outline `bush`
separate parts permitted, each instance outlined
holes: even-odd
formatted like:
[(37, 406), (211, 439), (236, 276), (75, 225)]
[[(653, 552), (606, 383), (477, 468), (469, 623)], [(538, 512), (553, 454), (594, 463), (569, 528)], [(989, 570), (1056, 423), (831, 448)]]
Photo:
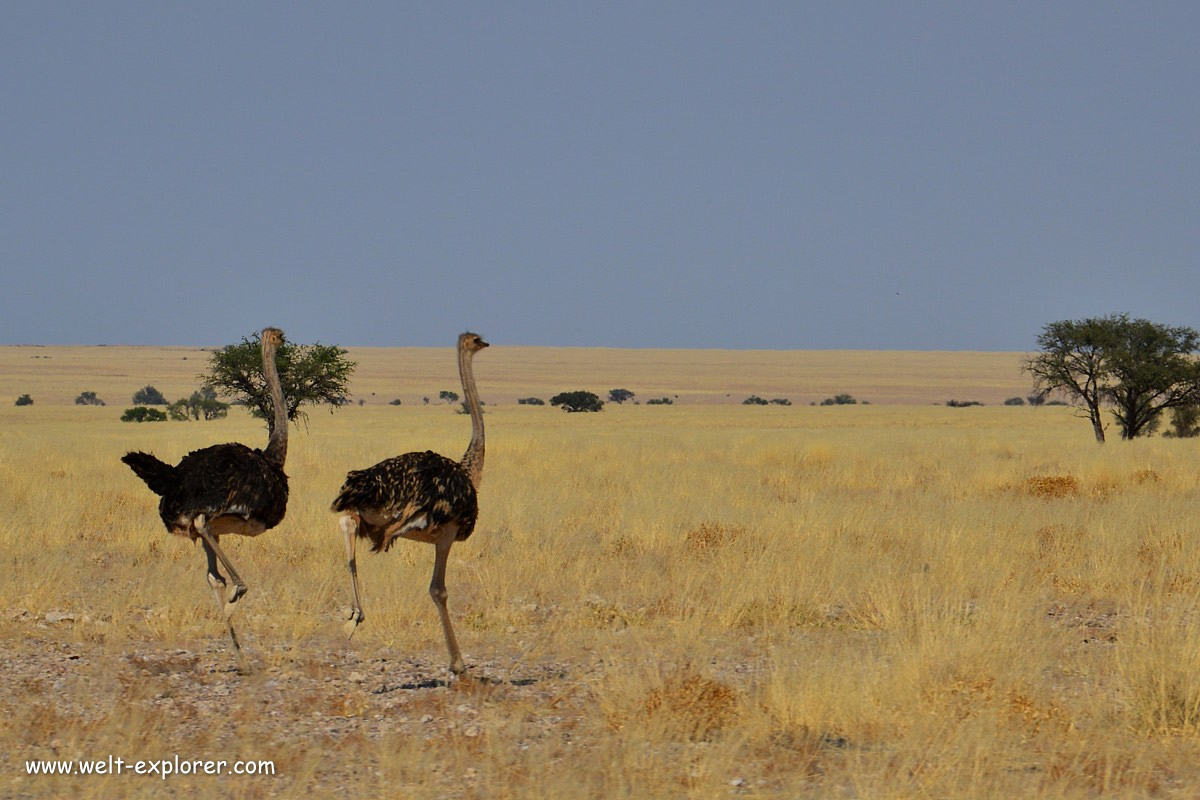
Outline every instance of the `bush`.
[(824, 406), (841, 405), (853, 405), (859, 402), (850, 394), (843, 393), (830, 398), (823, 400), (820, 405)]
[(751, 395), (741, 402), (744, 405), (768, 405), (768, 401), (756, 395)]
[(33, 400), (29, 394), (23, 394), (16, 399), (15, 406), (27, 406), (33, 404)]
[[(470, 410), (466, 401), (462, 401), (459, 408), (455, 412), (463, 415), (469, 415)], [(482, 408), (487, 404), (481, 400), (479, 402), (481, 413), (485, 413)]]
[(453, 391), (443, 390), (439, 392), (439, 398), (449, 404), (459, 401), (459, 395)]
[(1010, 397), (1003, 402), (1005, 406), (1023, 406), (1027, 403), (1024, 398), (1018, 396), (1014, 397)]
[(791, 401), (787, 398), (774, 398), (769, 401), (772, 405), (791, 406)]
[(132, 401), (136, 406), (141, 405), (168, 405), (168, 402), (161, 392), (151, 385), (148, 385), (134, 393), (132, 397)]
[(665, 396), (660, 399), (652, 398), (646, 401), (646, 405), (672, 405), (674, 401), (670, 398)]
[(189, 418), (196, 420), (211, 420), (225, 418), (231, 404), (223, 402), (218, 399), (214, 387), (205, 385), (188, 398), (178, 400), (168, 406), (167, 413), (170, 419), (183, 422)]
[(397, 406), (403, 405), (401, 400), (397, 398), (390, 401), (388, 405)]
[(160, 410), (143, 406), (134, 407), (126, 409), (121, 418), (121, 421), (130, 422), (150, 422), (165, 421), (169, 418), (166, 413)]
[(946, 406), (956, 408), (962, 408), (976, 406), (983, 406), (984, 404), (978, 401), (962, 401), (951, 399), (946, 402)]
[(550, 404), (554, 406), (561, 406), (566, 412), (598, 412), (602, 410), (604, 404), (596, 394), (586, 391), (579, 390), (570, 392), (563, 392), (551, 398)]
[(535, 397), (528, 397), (526, 398), (521, 398), (517, 401), (519, 405), (545, 406), (545, 402), (543, 399)]
[(78, 405), (85, 405), (104, 406), (105, 402), (97, 397), (95, 392), (89, 391), (84, 391), (73, 401)]
[(622, 388), (618, 389), (610, 389), (608, 396), (609, 401), (621, 404), (626, 401), (634, 399), (635, 393), (627, 389)]
[(1191, 438), (1200, 435), (1200, 406), (1194, 405), (1188, 405), (1172, 408), (1171, 430), (1164, 433), (1164, 435), (1182, 438)]

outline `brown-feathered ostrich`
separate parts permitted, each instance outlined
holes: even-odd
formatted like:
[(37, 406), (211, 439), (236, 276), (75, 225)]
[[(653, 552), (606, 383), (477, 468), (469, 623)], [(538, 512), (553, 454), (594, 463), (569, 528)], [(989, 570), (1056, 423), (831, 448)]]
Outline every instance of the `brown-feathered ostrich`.
[(459, 463), (431, 451), (409, 453), (384, 460), (368, 469), (349, 472), (331, 510), (342, 513), (338, 523), (345, 538), (353, 601), (345, 631), (349, 638), (365, 618), (361, 607), (354, 547), (358, 536), (372, 540), (372, 552), (387, 551), (397, 538), (435, 544), (435, 561), (429, 592), (438, 610), (451, 660), (450, 669), (456, 676), (466, 671), (447, 610), (445, 576), (448, 555), (454, 542), (468, 539), (475, 527), (478, 510), (476, 493), (481, 481), (484, 456), (484, 430), (481, 408), (472, 370), (472, 355), (489, 345), (479, 335), (467, 332), (458, 336), (458, 365), (466, 403), (472, 421), (472, 437)]
[[(262, 330), (261, 347), (264, 377), (271, 396), (274, 412), (272, 430), (265, 450), (253, 449), (239, 443), (218, 444), (188, 453), (175, 467), (143, 452), (129, 452), (121, 459), (160, 497), (159, 514), (169, 533), (200, 539), (206, 553), (208, 582), (224, 615), (236, 654), (241, 663), (241, 647), (230, 619), (237, 602), (248, 589), (219, 545), (219, 537), (228, 534), (255, 536), (276, 526), (284, 518), (288, 496), (288, 482), (283, 467), (286, 455), (288, 426), (287, 409), (275, 361), (276, 352), (283, 341), (283, 332), (273, 327)], [(234, 585), (227, 591), (216, 560), (224, 564)]]

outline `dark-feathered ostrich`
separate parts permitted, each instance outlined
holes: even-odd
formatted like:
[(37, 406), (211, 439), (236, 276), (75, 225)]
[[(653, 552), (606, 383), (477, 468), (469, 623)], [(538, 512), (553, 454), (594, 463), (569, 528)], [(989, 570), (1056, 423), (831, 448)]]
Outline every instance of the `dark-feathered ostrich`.
[(445, 576), (448, 555), (454, 542), (465, 540), (473, 533), (478, 511), (476, 491), (480, 485), (484, 458), (484, 433), (482, 413), (472, 370), (472, 355), (489, 345), (478, 335), (467, 331), (458, 337), (458, 365), (466, 403), (471, 416), (472, 435), (467, 449), (459, 463), (431, 451), (409, 453), (384, 460), (368, 469), (350, 472), (331, 509), (342, 514), (338, 522), (345, 540), (354, 603), (344, 630), (349, 638), (365, 618), (361, 607), (354, 547), (358, 536), (372, 540), (372, 552), (387, 551), (397, 538), (435, 544), (435, 562), (429, 591), (439, 613), (451, 660), (450, 671), (457, 675), (466, 671), (447, 610)]
[[(265, 328), (261, 336), (263, 371), (274, 409), (273, 425), (266, 450), (252, 449), (240, 443), (219, 444), (190, 452), (174, 467), (145, 452), (129, 452), (121, 459), (160, 497), (159, 514), (169, 533), (200, 539), (206, 552), (208, 581), (221, 608), (239, 661), (241, 657), (240, 645), (230, 619), (237, 602), (248, 589), (218, 544), (220, 536), (227, 534), (255, 536), (276, 526), (284, 518), (288, 496), (288, 482), (283, 467), (286, 455), (288, 426), (287, 410), (275, 360), (275, 353), (283, 341), (283, 332), (275, 328)], [(228, 592), (216, 560), (225, 566), (234, 584)]]

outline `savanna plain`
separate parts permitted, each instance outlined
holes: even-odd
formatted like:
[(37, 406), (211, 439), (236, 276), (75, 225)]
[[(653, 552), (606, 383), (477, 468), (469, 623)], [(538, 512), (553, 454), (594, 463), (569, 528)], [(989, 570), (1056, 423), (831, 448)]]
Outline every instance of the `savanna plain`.
[[(1161, 437), (1096, 446), (1088, 425), (1065, 407), (1002, 407), (1004, 397), (1029, 393), (1016, 353), (755, 353), (553, 350), (496, 346), (475, 358), (488, 438), (477, 530), (450, 553), (449, 605), (470, 674), (449, 681), (444, 641), (428, 591), (433, 548), (403, 540), (383, 555), (358, 550), (366, 621), (349, 642), (340, 632), (350, 594), (344, 551), (329, 504), (347, 472), (403, 451), (433, 449), (457, 458), (469, 439), (469, 419), (436, 400), (439, 389), (459, 391), (452, 350), (356, 350), (355, 404), (331, 414), (318, 408), (293, 429), (287, 466), (292, 497), (282, 525), (254, 539), (221, 540), (250, 589), (233, 617), (253, 671), (240, 674), (205, 577), (202, 550), (163, 531), (153, 495), (118, 459), (135, 448), (174, 462), (190, 450), (226, 440), (263, 445), (266, 429), (239, 409), (212, 422), (120, 423), (132, 392), (152, 383), (171, 399), (194, 390), (207, 353), (181, 348), (0, 348), (0, 637), (0, 797), (848, 797), (1193, 797), (1200, 794), (1200, 520), (1200, 444)], [(31, 775), (28, 760), (184, 760), (271, 761), (273, 775)], [(674, 405), (609, 405), (598, 415), (516, 404), (517, 397), (622, 387)], [(790, 397), (793, 406), (741, 406), (747, 394)], [(843, 391), (871, 405), (809, 406)], [(92, 390), (107, 407), (73, 406), (74, 395)], [(949, 398), (986, 401), (985, 407), (946, 408)]]

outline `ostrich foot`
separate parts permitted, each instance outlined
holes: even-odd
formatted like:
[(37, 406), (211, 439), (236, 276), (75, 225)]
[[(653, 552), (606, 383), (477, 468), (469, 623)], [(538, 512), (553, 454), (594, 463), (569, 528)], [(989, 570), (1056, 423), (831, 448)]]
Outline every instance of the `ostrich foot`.
[(364, 621), (365, 617), (360, 608), (351, 608), (347, 615), (347, 621), (343, 626), (343, 631), (348, 639), (352, 637), (360, 623)]

